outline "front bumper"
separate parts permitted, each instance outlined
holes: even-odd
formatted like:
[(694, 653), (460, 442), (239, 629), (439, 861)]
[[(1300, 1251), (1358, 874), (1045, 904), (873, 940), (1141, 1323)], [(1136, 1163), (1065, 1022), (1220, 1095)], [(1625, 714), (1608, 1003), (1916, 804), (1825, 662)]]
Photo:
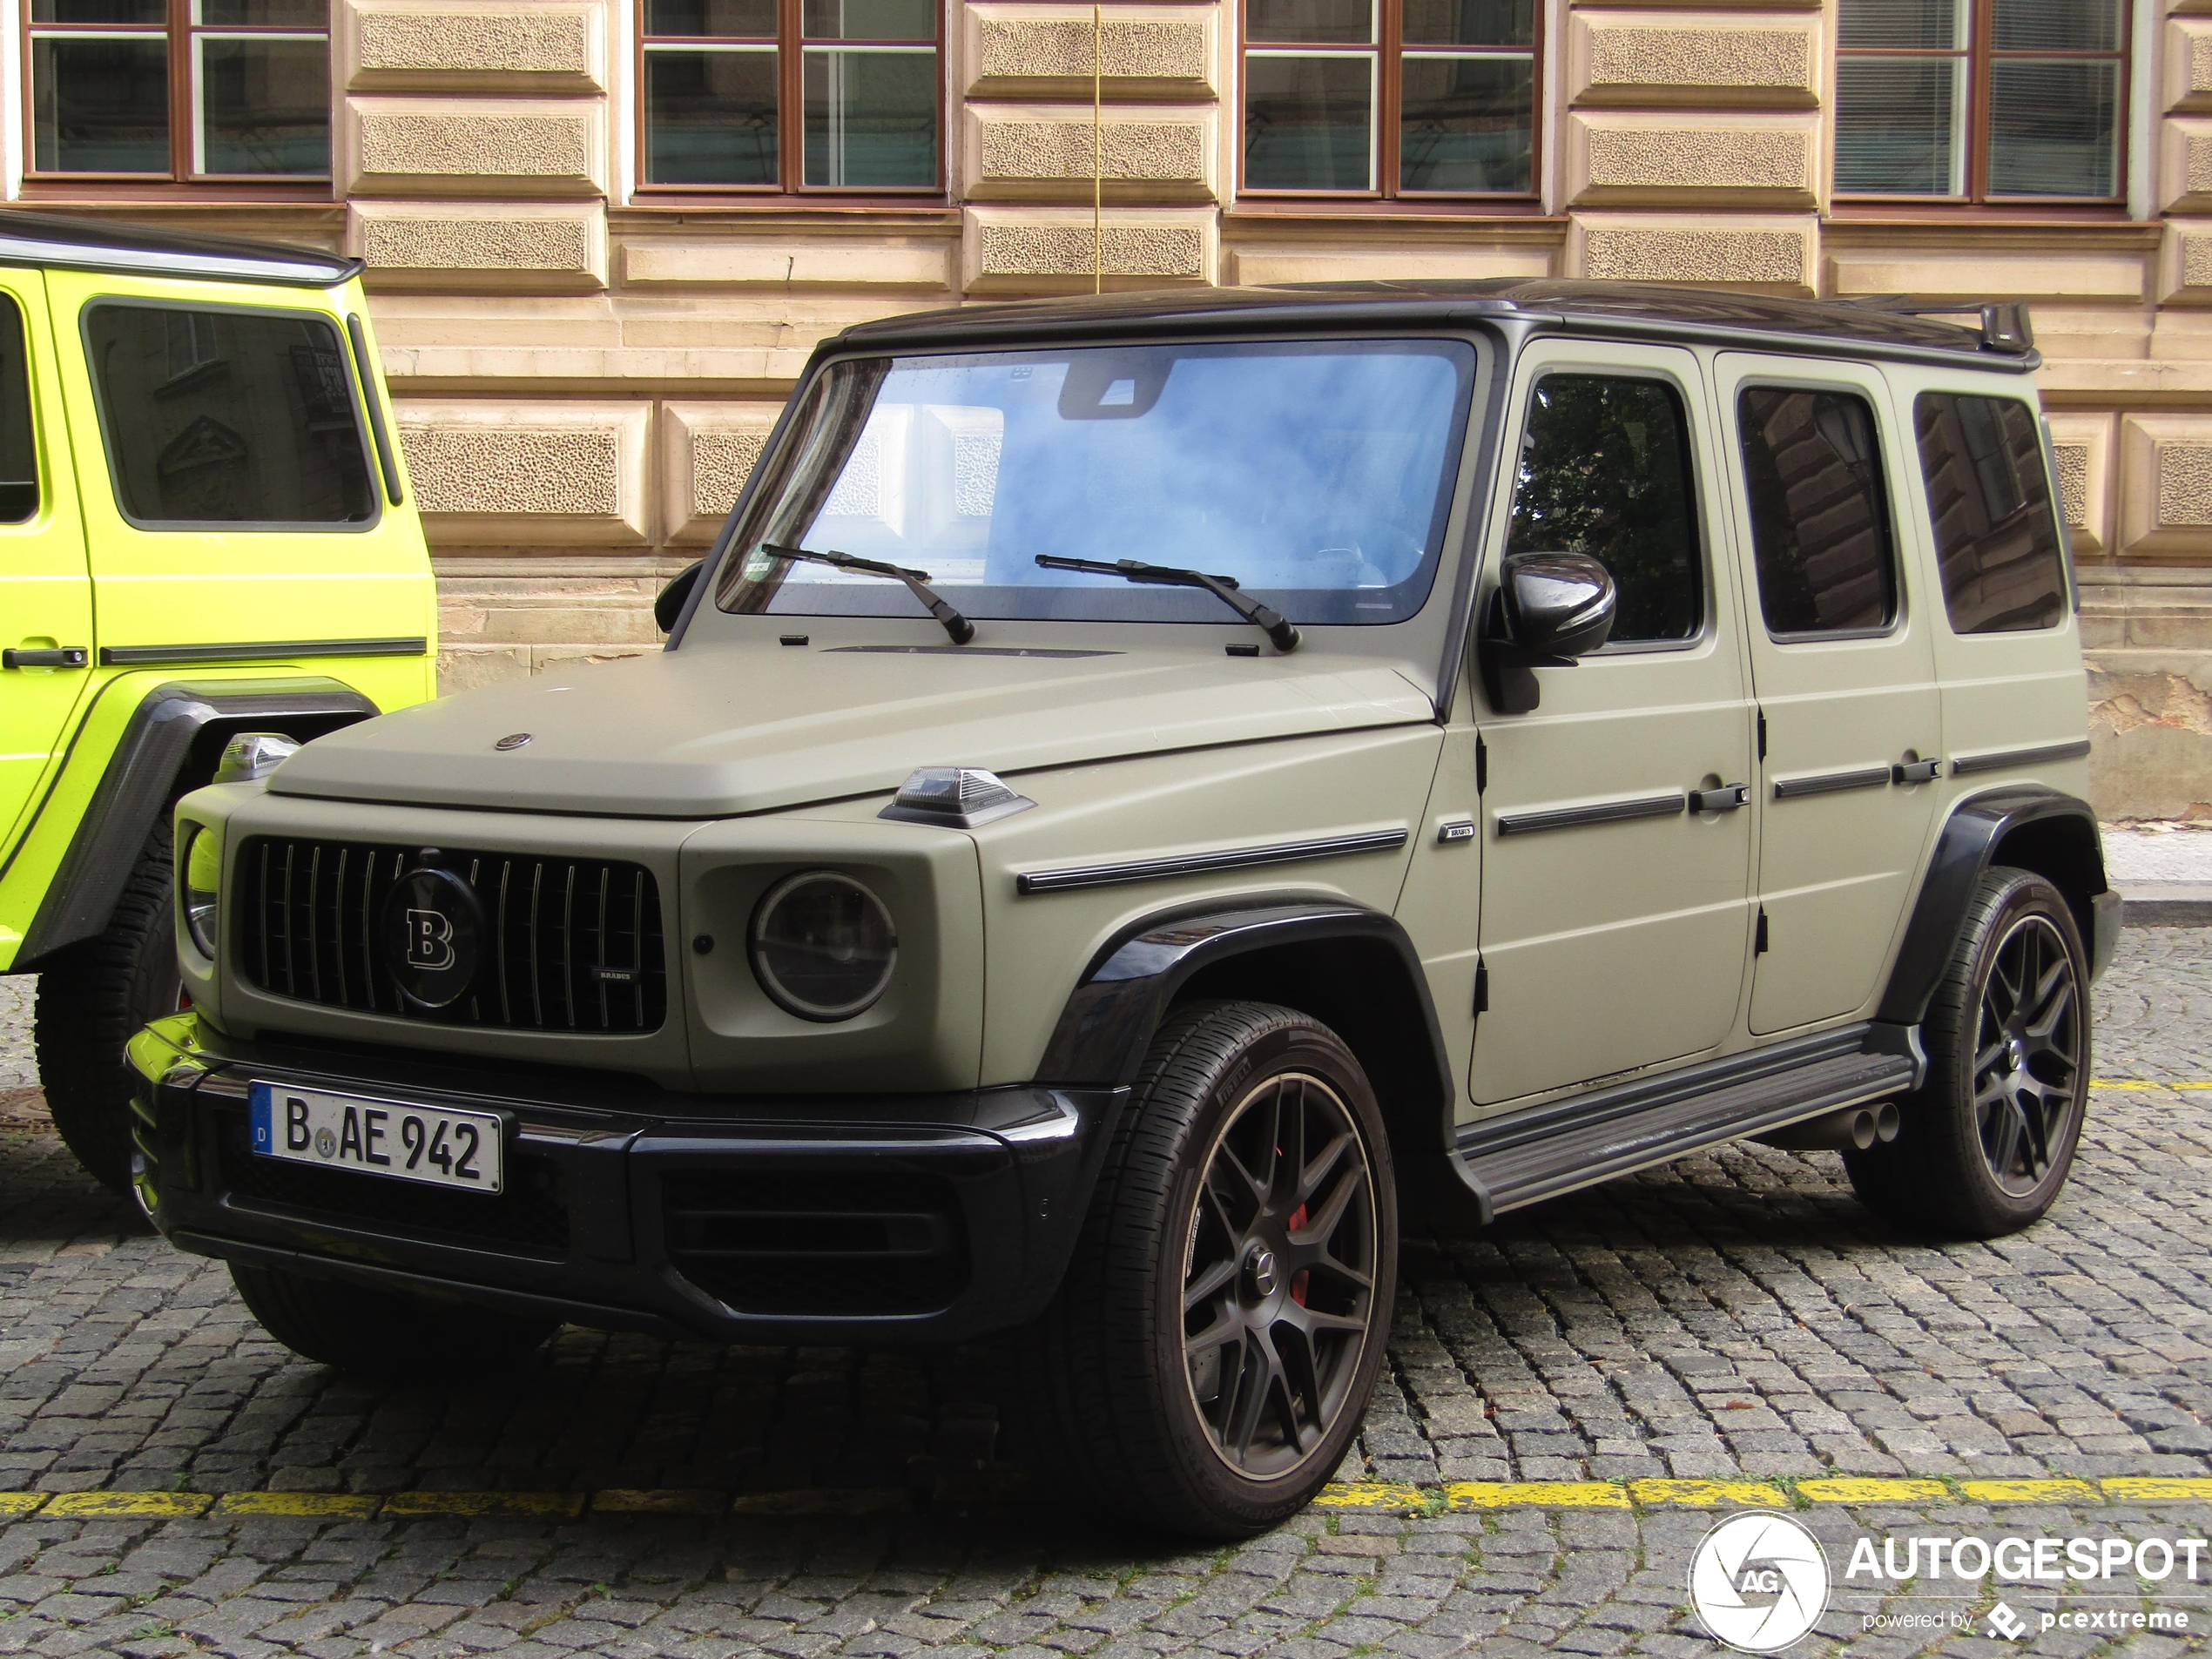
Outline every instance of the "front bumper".
[[(1014, 1087), (936, 1095), (775, 1098), (670, 1095), (648, 1084), (421, 1063), (415, 1056), (234, 1042), (187, 1013), (157, 1022), (132, 1041), (138, 1196), (161, 1232), (185, 1251), (377, 1287), (406, 1289), (588, 1325), (735, 1342), (896, 1344), (959, 1340), (1018, 1325), (1041, 1311), (1059, 1285), (1125, 1089)], [(250, 1080), (499, 1114), (505, 1126), (506, 1191), (485, 1196), (256, 1157), (246, 1136)]]

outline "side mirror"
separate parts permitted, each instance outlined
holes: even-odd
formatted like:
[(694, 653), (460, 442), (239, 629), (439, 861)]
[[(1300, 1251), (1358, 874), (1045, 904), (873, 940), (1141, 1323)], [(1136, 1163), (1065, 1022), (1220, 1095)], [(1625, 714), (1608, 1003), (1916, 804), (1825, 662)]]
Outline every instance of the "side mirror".
[(668, 582), (654, 601), (653, 612), (657, 624), (663, 633), (671, 632), (704, 570), (705, 560), (700, 560), (691, 564)]
[(1618, 604), (1615, 584), (1603, 563), (1586, 554), (1559, 552), (1517, 554), (1507, 556), (1479, 646), (1486, 690), (1494, 706), (1501, 712), (1527, 712), (1539, 705), (1541, 691), (1531, 669), (1541, 666), (1572, 666), (1576, 658), (1601, 649), (1608, 638)]

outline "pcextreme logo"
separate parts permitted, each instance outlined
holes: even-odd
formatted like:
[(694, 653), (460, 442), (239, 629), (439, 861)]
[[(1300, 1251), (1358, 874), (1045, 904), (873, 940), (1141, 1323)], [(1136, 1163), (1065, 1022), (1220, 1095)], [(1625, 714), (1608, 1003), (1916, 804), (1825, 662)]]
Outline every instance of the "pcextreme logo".
[(1709, 1632), (1727, 1646), (1746, 1653), (1770, 1654), (1791, 1645), (1811, 1631), (1827, 1607), (1831, 1585), (1827, 1561), (1819, 1542), (1807, 1528), (1787, 1514), (1755, 1511), (1737, 1514), (1714, 1527), (1700, 1542), (1691, 1561), (1688, 1590), (1691, 1604)]

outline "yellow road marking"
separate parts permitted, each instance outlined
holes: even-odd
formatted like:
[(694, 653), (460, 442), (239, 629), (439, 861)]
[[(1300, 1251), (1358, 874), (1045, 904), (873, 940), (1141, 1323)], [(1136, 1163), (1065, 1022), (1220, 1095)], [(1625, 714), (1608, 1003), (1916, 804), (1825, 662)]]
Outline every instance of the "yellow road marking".
[(0, 1519), (22, 1517), (35, 1512), (45, 1502), (48, 1494), (37, 1492), (0, 1492)]
[(42, 1513), (45, 1517), (91, 1518), (132, 1517), (188, 1518), (203, 1514), (215, 1501), (207, 1494), (115, 1491), (88, 1491), (57, 1494), (48, 1500)]
[(2088, 1481), (2074, 1479), (1993, 1479), (1960, 1480), (1959, 1488), (1968, 1499), (1986, 1502), (2020, 1502), (2094, 1499), (2100, 1494)]
[(590, 1501), (593, 1514), (672, 1514), (718, 1517), (727, 1511), (730, 1499), (724, 1492), (697, 1489), (651, 1490), (611, 1489), (595, 1492)]
[(1796, 1483), (1797, 1494), (1814, 1502), (1869, 1503), (1889, 1501), (1921, 1501), (1943, 1499), (1949, 1494), (1943, 1482), (1932, 1480), (1860, 1478), (1838, 1477), (1802, 1480)]
[(2092, 1089), (2144, 1091), (2181, 1090), (2184, 1091), (2212, 1089), (2212, 1081), (2200, 1080), (2182, 1080), (2168, 1081), (2130, 1079), (2111, 1080), (2092, 1079)]
[(772, 1494), (740, 1494), (732, 1500), (729, 1509), (733, 1515), (794, 1516), (799, 1515), (865, 1516), (903, 1512), (910, 1507), (911, 1496), (906, 1490), (896, 1488), (867, 1489), (809, 1489)]
[(367, 1518), (376, 1514), (382, 1500), (369, 1494), (279, 1491), (250, 1491), (227, 1494), (216, 1500), (212, 1513), (219, 1516), (249, 1516), (300, 1518)]
[(1707, 1507), (1731, 1506), (1787, 1507), (1787, 1494), (1778, 1487), (1764, 1482), (1678, 1479), (1646, 1479), (1629, 1480), (1627, 1489), (1634, 1501), (1643, 1506)]
[(1608, 1482), (1547, 1481), (1543, 1482), (1460, 1482), (1447, 1484), (1442, 1489), (1449, 1508), (1459, 1511), (1510, 1507), (1586, 1507), (1629, 1508), (1629, 1494), (1623, 1487)]
[(2212, 1500), (2212, 1477), (2107, 1477), (2099, 1482), (2107, 1498), (2128, 1500)]
[(508, 1516), (573, 1518), (582, 1513), (587, 1495), (582, 1493), (460, 1492), (415, 1491), (393, 1494), (384, 1499), (381, 1514), (386, 1517), (456, 1516), (469, 1517)]
[(1420, 1487), (1386, 1482), (1330, 1482), (1312, 1501), (1319, 1508), (1359, 1511), (1417, 1509), (1425, 1507), (1429, 1499)]

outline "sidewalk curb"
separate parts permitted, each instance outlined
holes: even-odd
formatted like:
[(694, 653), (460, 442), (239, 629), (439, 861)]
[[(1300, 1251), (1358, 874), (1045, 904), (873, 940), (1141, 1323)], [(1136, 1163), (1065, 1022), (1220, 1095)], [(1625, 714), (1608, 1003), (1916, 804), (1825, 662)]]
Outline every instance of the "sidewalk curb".
[(2170, 882), (2118, 883), (2117, 889), (2123, 900), (2122, 927), (2212, 927), (2212, 884)]

